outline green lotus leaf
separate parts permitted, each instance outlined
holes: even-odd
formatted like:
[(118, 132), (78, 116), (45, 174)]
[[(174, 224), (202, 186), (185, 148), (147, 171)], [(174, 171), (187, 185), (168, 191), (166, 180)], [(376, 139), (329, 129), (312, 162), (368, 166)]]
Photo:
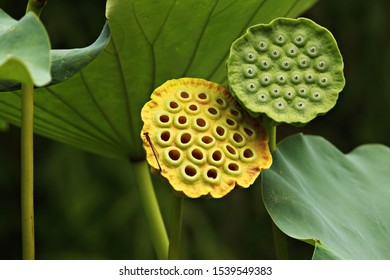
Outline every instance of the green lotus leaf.
[[(106, 14), (111, 33), (110, 41), (98, 57), (76, 74), (63, 82), (44, 88), (35, 89), (35, 132), (51, 138), (103, 156), (139, 161), (145, 158), (142, 140), (139, 136), (142, 128), (141, 111), (144, 104), (148, 101), (153, 90), (168, 80), (184, 77), (192, 77), (203, 78), (224, 85), (228, 84), (225, 64), (231, 43), (245, 31), (251, 24), (268, 22), (278, 16), (295, 17), (314, 4), (317, 0), (302, 0), (296, 1), (284, 0), (250, 1), (246, 0), (234, 1), (229, 0), (211, 1), (207, 0), (195, 1), (107, 0)], [(20, 91), (11, 91), (0, 94), (0, 117), (13, 124), (20, 125)]]
[(46, 84), (51, 80), (50, 71), (50, 60), (49, 56), (50, 44), (48, 36), (44, 27), (37, 16), (31, 12), (27, 13), (23, 18), (18, 21), (13, 19), (0, 9), (0, 80), (11, 80), (24, 83), (32, 83), (38, 86), (42, 86)]
[(267, 24), (261, 24), (250, 27), (245, 34), (233, 43), (227, 63), (229, 82), (233, 93), (240, 102), (252, 115), (257, 116), (263, 113), (278, 123), (304, 124), (310, 121), (318, 115), (326, 114), (336, 103), (339, 92), (343, 89), (345, 82), (343, 72), (343, 61), (335, 40), (328, 30), (305, 18), (292, 19), (286, 18), (278, 18)]
[[(90, 63), (102, 52), (109, 41), (110, 37), (110, 32), (107, 22), (98, 38), (93, 44), (83, 48), (65, 49), (55, 49), (50, 51), (51, 71), (51, 75), (52, 79), (48, 85), (52, 85), (66, 80), (74, 75)], [(0, 91), (5, 91), (16, 90), (20, 88), (20, 83), (9, 80), (0, 80)]]
[(362, 145), (348, 154), (344, 154), (323, 138), (315, 136), (294, 135), (282, 141), (273, 154), (273, 164), (269, 170), (263, 171), (262, 184), (262, 192), (265, 205), (275, 224), (285, 233), (293, 238), (308, 241), (315, 244), (314, 259), (390, 259), (390, 241), (389, 237), (390, 227), (390, 147), (378, 144)]

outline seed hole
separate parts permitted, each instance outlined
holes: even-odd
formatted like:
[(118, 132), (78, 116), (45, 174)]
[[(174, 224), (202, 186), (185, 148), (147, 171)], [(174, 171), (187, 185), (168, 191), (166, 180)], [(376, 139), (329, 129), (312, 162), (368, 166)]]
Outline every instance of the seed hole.
[(170, 137), (170, 132), (168, 131), (166, 131), (162, 133), (160, 137), (162, 138), (160, 139), (166, 142), (169, 141)]
[(170, 158), (171, 159), (175, 161), (179, 160), (181, 155), (180, 156), (180, 152), (177, 150), (170, 150), (168, 153), (168, 154)]
[(207, 95), (204, 93), (200, 93), (198, 96), (198, 98), (203, 100), (207, 99)]
[(198, 160), (202, 160), (204, 156), (201, 150), (197, 149), (193, 149), (195, 150), (192, 150), (191, 154), (194, 158)]
[(225, 103), (223, 99), (219, 98), (217, 100), (216, 98), (216, 102), (220, 105), (223, 106)]
[(175, 109), (179, 107), (178, 103), (177, 103), (173, 101), (172, 100), (169, 104), (170, 108)]
[(191, 134), (187, 133), (185, 133), (181, 135), (180, 140), (182, 144), (186, 144), (190, 142), (192, 137), (191, 138)]
[(249, 137), (250, 137), (255, 133), (250, 129), (245, 127), (244, 130)]
[(206, 122), (203, 118), (200, 118), (196, 119), (196, 124), (200, 127), (205, 127), (206, 126)]
[(235, 142), (240, 143), (244, 140), (243, 136), (238, 133), (234, 133), (233, 138), (235, 141)]
[(161, 115), (160, 118), (159, 118), (162, 123), (168, 123), (169, 121), (169, 116), (167, 115)]
[(191, 177), (195, 176), (197, 172), (195, 168), (191, 166), (186, 166), (184, 172), (185, 170), (185, 174)]
[(208, 108), (208, 112), (213, 115), (217, 115), (218, 113), (218, 112), (215, 108), (211, 107), (212, 108)]
[(209, 136), (203, 136), (201, 139), (203, 143), (208, 144), (212, 143), (213, 142), (213, 138)]
[(245, 158), (249, 158), (248, 159), (253, 157), (254, 155), (253, 151), (251, 149), (247, 148), (248, 149), (245, 149), (243, 154)]
[(180, 93), (180, 96), (184, 99), (188, 99), (189, 98), (189, 94), (186, 92), (184, 91)]
[(235, 125), (235, 121), (231, 119), (227, 118), (229, 119), (226, 119), (226, 123), (230, 126), (234, 126)]
[(212, 156), (213, 160), (218, 161), (220, 161), (222, 158), (222, 153), (219, 151), (217, 150), (213, 152)]
[(185, 116), (181, 116), (178, 118), (178, 122), (183, 125), (183, 124), (187, 123), (187, 118)]
[(226, 145), (226, 150), (232, 155), (236, 155), (237, 153), (235, 149), (231, 146), (230, 145)]
[(212, 168), (208, 170), (207, 173), (207, 177), (214, 179), (216, 179), (218, 177), (218, 173), (217, 169)]
[(191, 104), (189, 107), (190, 110), (193, 111), (197, 111), (198, 109), (198, 108), (195, 104)]
[(254, 61), (255, 59), (255, 55), (252, 53), (248, 53), (247, 58), (249, 61)]
[(235, 110), (232, 109), (231, 112), (231, 114), (237, 117), (239, 116), (239, 112)]
[(238, 171), (239, 170), (239, 166), (235, 163), (229, 163), (228, 166), (229, 170), (234, 171)]
[(217, 134), (222, 137), (223, 136), (225, 135), (225, 129), (223, 127), (219, 126), (217, 126), (216, 129)]

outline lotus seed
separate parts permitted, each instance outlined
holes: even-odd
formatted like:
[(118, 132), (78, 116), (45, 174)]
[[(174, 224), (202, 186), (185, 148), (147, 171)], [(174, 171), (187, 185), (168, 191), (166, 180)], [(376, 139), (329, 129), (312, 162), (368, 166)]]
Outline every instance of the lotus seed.
[(311, 100), (316, 101), (320, 101), (322, 98), (322, 96), (320, 92), (318, 91), (313, 91), (311, 95)]
[(290, 70), (291, 68), (291, 62), (287, 60), (284, 60), (280, 65), (280, 67), (284, 70)]
[(247, 90), (251, 93), (253, 93), (257, 91), (258, 87), (257, 81), (255, 82), (256, 81), (252, 81), (250, 82), (249, 82), (247, 86)]
[(308, 58), (304, 56), (304, 57), (299, 60), (299, 64), (298, 64), (300, 68), (304, 68), (302, 69), (309, 67), (309, 60)]
[(299, 73), (293, 73), (291, 77), (291, 82), (295, 84), (299, 84), (301, 81), (301, 77)]
[(278, 50), (274, 49), (273, 51), (272, 49), (271, 56), (271, 57), (275, 59), (279, 58), (280, 54), (280, 52)]
[(244, 73), (246, 77), (250, 78), (255, 76), (257, 71), (256, 71), (257, 69), (255, 67), (251, 66), (247, 67), (244, 67)]
[(305, 41), (305, 39), (303, 35), (297, 35), (294, 40), (295, 44), (299, 46), (300, 46), (304, 45)]
[(283, 35), (278, 35), (276, 38), (276, 43), (280, 44), (281, 46), (285, 41), (285, 39)]
[(305, 106), (305, 104), (301, 101), (300, 101), (296, 103), (295, 108), (299, 110), (303, 110)]
[(326, 70), (326, 65), (325, 61), (321, 60), (319, 61), (318, 61), (315, 68), (319, 71), (323, 71)]
[(284, 98), (289, 101), (291, 101), (295, 96), (295, 91), (292, 89), (287, 89), (284, 94)]
[(259, 45), (259, 49), (262, 51), (265, 51), (267, 49), (267, 45), (266, 42), (262, 41), (260, 41), (258, 47)]
[(271, 64), (269, 60), (265, 59), (261, 61), (260, 67), (262, 70), (266, 70), (270, 68)]
[(258, 100), (263, 103), (263, 102), (267, 102), (268, 100), (268, 95), (264, 94), (265, 93), (260, 93), (258, 97)]
[(306, 52), (309, 56), (313, 57), (317, 56), (318, 52), (316, 47), (314, 46), (312, 46), (308, 48)]
[(308, 92), (307, 88), (303, 87), (300, 87), (298, 90), (298, 95), (302, 97), (306, 97), (307, 96), (307, 92)]
[(275, 105), (274, 105), (277, 110), (283, 110), (285, 106), (284, 105), (281, 101), (279, 101), (275, 102)]
[(266, 86), (270, 84), (272, 79), (271, 80), (271, 76), (267, 75), (264, 75), (261, 79), (261, 81), (260, 81), (263, 86)]
[(251, 52), (247, 54), (246, 59), (247, 62), (252, 63), (256, 61), (256, 55), (253, 53)]
[(307, 75), (306, 73), (305, 80), (306, 82), (310, 83), (314, 81), (314, 75), (312, 73), (308, 73)]
[(286, 83), (286, 79), (285, 75), (281, 74), (282, 75), (279, 75), (277, 79), (279, 85), (280, 84), (282, 85)]
[(329, 83), (329, 82), (328, 78), (324, 77), (321, 77), (319, 80), (319, 82), (320, 86), (324, 86), (323, 87), (328, 85)]
[(270, 92), (271, 96), (275, 98), (278, 97), (279, 97), (281, 91), (280, 88), (276, 87), (273, 87)]

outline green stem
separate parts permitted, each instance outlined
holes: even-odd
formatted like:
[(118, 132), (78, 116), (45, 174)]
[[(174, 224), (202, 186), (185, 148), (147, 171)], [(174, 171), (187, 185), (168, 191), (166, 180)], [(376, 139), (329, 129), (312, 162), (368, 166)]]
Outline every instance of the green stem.
[[(23, 259), (31, 260), (35, 259), (35, 248), (34, 225), (34, 198), (33, 193), (34, 189), (33, 178), (33, 141), (34, 89), (34, 84), (22, 84), (21, 111), (21, 216), (22, 238), (22, 251)], [(47, 0), (29, 0), (26, 10), (26, 13), (32, 11), (39, 17), (42, 10), (46, 4)]]
[(147, 221), (149, 227), (149, 231), (155, 251), (157, 256), (159, 260), (167, 259), (168, 253), (168, 249), (169, 243), (167, 234), (160, 210), (156, 196), (153, 187), (151, 179), (148, 164), (144, 161), (133, 163), (136, 184)]
[(22, 241), (23, 259), (35, 259), (34, 227), (34, 215), (33, 192), (33, 111), (34, 107), (33, 97), (34, 89), (32, 84), (22, 84), (22, 101), (21, 108), (22, 112), (21, 135), (21, 209), (22, 231)]
[(183, 198), (178, 196), (179, 195), (174, 195), (172, 203), (171, 225), (170, 230), (170, 237), (169, 246), (168, 259), (173, 260), (177, 259), (179, 258), (180, 246), (181, 237), (182, 221)]
[[(288, 251), (287, 238), (285, 234), (279, 229), (273, 221), (272, 222), (272, 230), (273, 234), (275, 251), (277, 259), (281, 260), (288, 259)], [(276, 132), (277, 124), (275, 123), (270, 119), (266, 117), (264, 119), (265, 126), (266, 125), (269, 136), (269, 147), (271, 152), (274, 152), (276, 149)]]
[(43, 9), (46, 5), (47, 4), (47, 0), (29, 0), (27, 5), (26, 12), (26, 13), (30, 11), (33, 12), (39, 17)]

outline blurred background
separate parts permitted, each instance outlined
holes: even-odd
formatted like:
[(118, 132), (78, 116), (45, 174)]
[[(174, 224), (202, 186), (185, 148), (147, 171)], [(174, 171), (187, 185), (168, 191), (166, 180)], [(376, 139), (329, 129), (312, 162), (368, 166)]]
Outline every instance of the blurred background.
[[(36, 258), (41, 259), (150, 259), (155, 257), (147, 232), (146, 223), (137, 198), (136, 190), (132, 184), (134, 175), (128, 163), (99, 157), (36, 135), (35, 140), (35, 208)], [(298, 132), (323, 136), (344, 152), (349, 152), (359, 145), (370, 143), (380, 143), (390, 146), (390, 14), (390, 2), (385, 0), (358, 1), (354, 0), (322, 0), (303, 15), (328, 28), (334, 35), (344, 58), (346, 79), (347, 83), (336, 106), (325, 116), (319, 117), (304, 127), (278, 126), (278, 140)], [(275, 259), (270, 220), (262, 203), (258, 179), (250, 189), (234, 191), (222, 200), (201, 199), (184, 201), (183, 241), (181, 257), (185, 259)], [(0, 259), (21, 259), (20, 198), (20, 128), (9, 126), (0, 132)], [(49, 2), (41, 17), (47, 28), (54, 48), (71, 48), (87, 46), (95, 40), (104, 24), (105, 0), (81, 1), (73, 0)], [(156, 190), (166, 222), (169, 223), (171, 190), (155, 176)], [(289, 239), (290, 254), (292, 259), (310, 259), (313, 247), (302, 242)], [(17, 20), (24, 15), (26, 1), (0, 0), (0, 7)]]

